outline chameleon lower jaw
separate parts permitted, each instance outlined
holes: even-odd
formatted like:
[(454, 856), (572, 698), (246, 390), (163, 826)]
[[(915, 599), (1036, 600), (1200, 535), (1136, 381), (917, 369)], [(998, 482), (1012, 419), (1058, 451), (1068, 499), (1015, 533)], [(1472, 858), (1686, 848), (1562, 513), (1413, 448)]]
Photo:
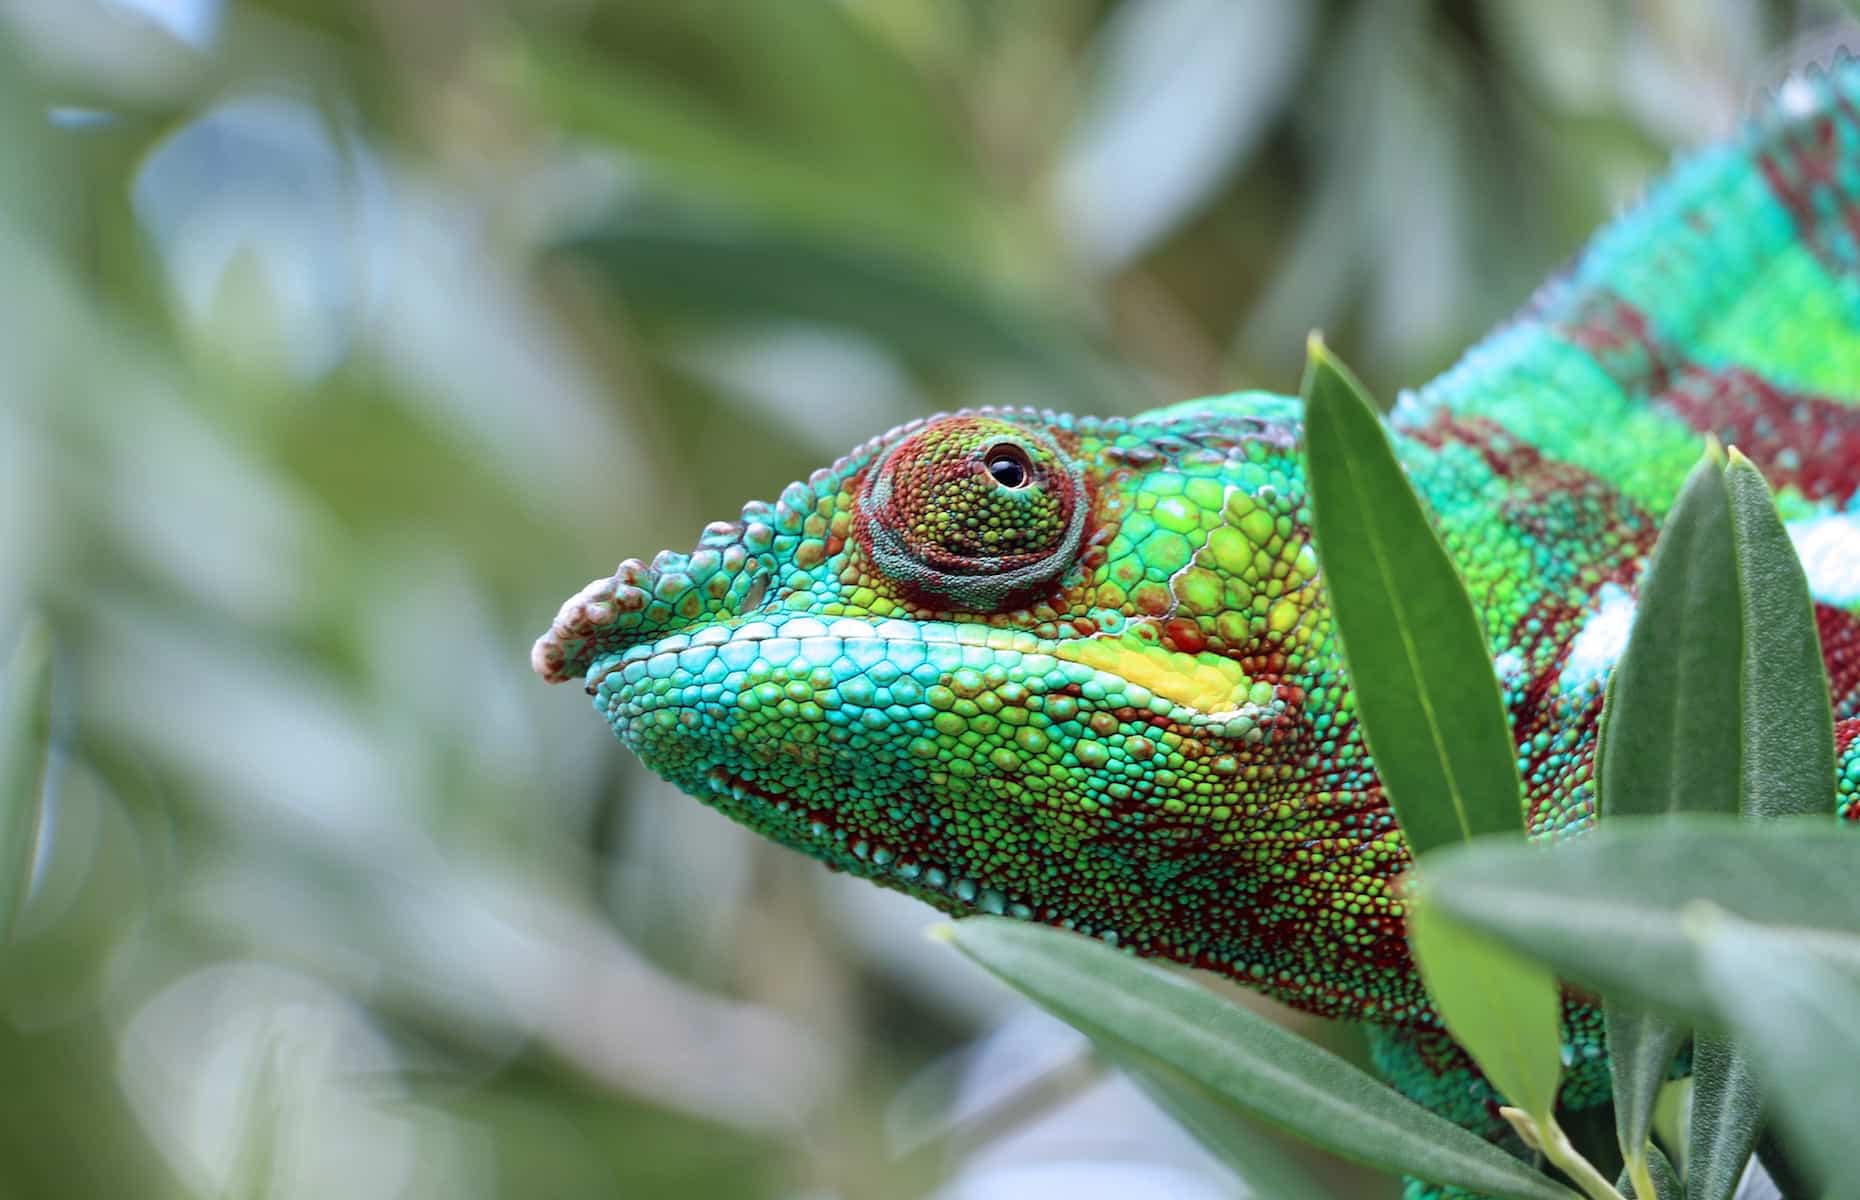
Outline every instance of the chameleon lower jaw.
[[(714, 767), (704, 776), (711, 793), (706, 802), (730, 812), (759, 812), (763, 828), (786, 822), (791, 832), (779, 840), (832, 866), (908, 892), (950, 911), (975, 911), (1031, 920), (1036, 910), (999, 889), (980, 884), (936, 863), (926, 862), (919, 854), (844, 830), (828, 811), (798, 806), (789, 798)], [(841, 861), (849, 853), (856, 864), (850, 866)]]

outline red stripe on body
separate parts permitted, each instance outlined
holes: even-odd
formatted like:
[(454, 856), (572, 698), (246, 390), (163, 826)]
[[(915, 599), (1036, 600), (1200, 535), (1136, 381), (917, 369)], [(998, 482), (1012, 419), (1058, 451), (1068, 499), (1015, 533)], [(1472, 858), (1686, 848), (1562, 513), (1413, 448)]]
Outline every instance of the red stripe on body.
[(1659, 337), (1646, 313), (1617, 296), (1602, 293), (1591, 300), (1558, 332), (1589, 353), (1624, 390), (1666, 407), (1700, 433), (1710, 433), (1739, 448), (1761, 468), (1773, 486), (1793, 486), (1810, 499), (1844, 502), (1860, 490), (1860, 408), (1824, 395), (1785, 389), (1752, 369), (1740, 366), (1711, 367), (1688, 361)]
[(1714, 434), (1758, 463), (1773, 486), (1792, 485), (1809, 499), (1844, 501), (1853, 495), (1860, 480), (1860, 410), (1825, 396), (1783, 390), (1754, 371), (1740, 367), (1713, 369), (1690, 365), (1680, 371), (1672, 387), (1655, 397), (1697, 430)]
[[(1784, 130), (1778, 147), (1759, 154), (1756, 162), (1769, 189), (1790, 216), (1803, 243), (1832, 274), (1849, 275), (1860, 269), (1860, 196), (1843, 190), (1840, 184), (1841, 159), (1850, 153), (1860, 127), (1860, 117), (1847, 97), (1837, 92), (1837, 111)], [(1837, 236), (1845, 231), (1844, 243)]]
[(1816, 603), (1815, 613), (1824, 661), (1829, 678), (1831, 697), (1837, 716), (1850, 715), (1853, 708), (1860, 703), (1860, 618), (1838, 607)]

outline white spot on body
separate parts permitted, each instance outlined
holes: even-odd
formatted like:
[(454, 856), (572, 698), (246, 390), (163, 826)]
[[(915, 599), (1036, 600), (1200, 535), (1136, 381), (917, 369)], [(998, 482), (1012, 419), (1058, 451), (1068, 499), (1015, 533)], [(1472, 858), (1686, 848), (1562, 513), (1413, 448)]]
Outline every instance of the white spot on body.
[(1817, 91), (1813, 83), (1802, 75), (1792, 75), (1778, 88), (1777, 99), (1778, 105), (1788, 116), (1800, 118), (1812, 114), (1818, 105)]
[(1572, 641), (1569, 654), (1559, 679), (1560, 687), (1572, 691), (1598, 682), (1612, 668), (1626, 647), (1635, 611), (1635, 602), (1626, 589), (1616, 582), (1603, 584), (1598, 594), (1598, 608), (1585, 622)]
[(1860, 512), (1825, 514), (1788, 523), (1786, 527), (1803, 565), (1813, 597), (1825, 603), (1845, 607), (1860, 603)]

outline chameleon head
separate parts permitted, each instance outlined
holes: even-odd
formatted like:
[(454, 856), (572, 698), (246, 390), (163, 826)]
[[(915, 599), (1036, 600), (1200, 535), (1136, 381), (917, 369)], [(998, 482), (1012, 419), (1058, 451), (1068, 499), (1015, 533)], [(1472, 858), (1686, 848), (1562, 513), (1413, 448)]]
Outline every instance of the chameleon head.
[(878, 438), (731, 522), (709, 525), (694, 552), (628, 561), (569, 601), (534, 651), (535, 669), (552, 681), (584, 676), (596, 707), (651, 769), (750, 827), (828, 863), (957, 911), (989, 910), (1060, 923), (1146, 950), (1235, 970), (1298, 905), (1329, 835), (1374, 841), (1383, 813), (1355, 738), (1309, 536), (1294, 401), (1249, 393), (1174, 406), (1135, 420), (1091, 420), (1025, 410), (979, 410), (914, 422)]

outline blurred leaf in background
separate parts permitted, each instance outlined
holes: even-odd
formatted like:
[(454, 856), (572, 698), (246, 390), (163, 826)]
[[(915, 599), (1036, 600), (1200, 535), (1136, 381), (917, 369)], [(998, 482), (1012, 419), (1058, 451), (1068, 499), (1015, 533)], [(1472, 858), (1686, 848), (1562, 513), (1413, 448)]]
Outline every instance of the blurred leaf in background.
[[(1122, 1083), (1092, 1075), (1046, 1118), (1014, 1106), (1032, 1028), (1013, 1001), (920, 943), (926, 911), (766, 847), (650, 778), (602, 733), (577, 690), (540, 687), (524, 655), (562, 596), (621, 557), (671, 545), (904, 418), (964, 403), (1032, 403), (1109, 413), (1241, 385), (1290, 390), (1313, 326), (1385, 396), (1423, 379), (1509, 310), (1677, 148), (1723, 132), (1831, 13), (1794, 0), (1544, 5), (1522, 0), (1304, 4), (1194, 0), (647, 5), (574, 0), (6, 0), (0, 16), (0, 644), (42, 610), (56, 638), (53, 761), (28, 899), (0, 964), (0, 1194), (11, 1196), (1235, 1196), (1240, 1186)], [(1287, 1020), (1360, 1057), (1351, 1033)], [(1338, 1191), (1370, 1196), (1384, 1181), (1342, 1176)]]

